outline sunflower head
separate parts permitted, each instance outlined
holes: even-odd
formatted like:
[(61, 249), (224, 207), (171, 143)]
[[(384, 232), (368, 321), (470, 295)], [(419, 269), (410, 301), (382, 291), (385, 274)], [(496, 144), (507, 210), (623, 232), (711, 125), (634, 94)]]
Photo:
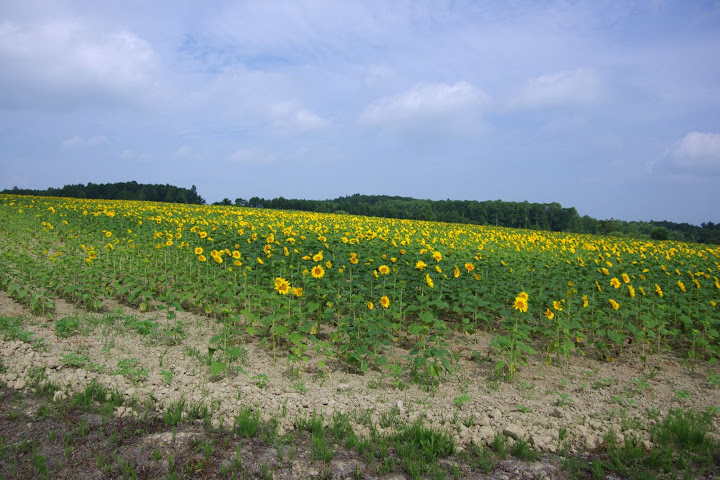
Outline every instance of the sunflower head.
[(528, 304), (527, 300), (522, 298), (519, 295), (515, 300), (514, 304), (514, 308), (522, 313), (523, 313), (527, 312), (528, 308)]
[(318, 279), (323, 277), (325, 273), (325, 269), (320, 265), (317, 265), (312, 268), (311, 273), (311, 274), (314, 278), (318, 278)]

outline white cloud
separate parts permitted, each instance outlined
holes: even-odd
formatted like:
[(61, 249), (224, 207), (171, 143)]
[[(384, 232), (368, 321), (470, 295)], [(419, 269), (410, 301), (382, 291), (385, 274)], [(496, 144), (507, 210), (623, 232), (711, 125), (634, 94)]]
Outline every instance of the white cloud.
[(186, 158), (192, 156), (193, 152), (192, 148), (186, 145), (183, 145), (176, 150), (175, 154), (177, 157)]
[(129, 160), (138, 161), (145, 161), (150, 159), (150, 155), (145, 152), (137, 152), (131, 149), (127, 149), (120, 153), (120, 158), (124, 160), (131, 161)]
[(100, 135), (87, 138), (83, 138), (79, 136), (75, 136), (71, 138), (67, 139), (62, 142), (62, 147), (67, 149), (72, 148), (83, 148), (96, 146), (101, 144), (106, 143), (108, 137)]
[(361, 113), (360, 120), (365, 123), (372, 124), (384, 124), (426, 118), (440, 118), (466, 114), (476, 111), (488, 102), (489, 98), (486, 93), (466, 81), (460, 81), (453, 84), (441, 83), (419, 84), (397, 95), (382, 98), (372, 103)]
[(287, 132), (303, 132), (322, 128), (330, 124), (328, 120), (304, 108), (299, 107), (293, 102), (285, 102), (275, 104), (270, 107), (270, 115), (274, 120), (273, 124), (277, 129)]
[(115, 97), (140, 92), (152, 86), (156, 67), (155, 53), (147, 42), (132, 32), (124, 30), (106, 31), (73, 21), (55, 20), (51, 22), (22, 25), (6, 21), (0, 25), (0, 62), (3, 66), (3, 74), (0, 85), (7, 93), (0, 93), (0, 102), (22, 107), (41, 105), (45, 102), (72, 104), (86, 97), (88, 103), (98, 104), (104, 97), (110, 96), (116, 101)]
[(260, 148), (254, 147), (245, 148), (237, 150), (228, 156), (228, 162), (233, 164), (250, 165), (265, 165), (274, 163), (275, 159), (273, 155)]
[(666, 158), (672, 168), (683, 172), (701, 174), (720, 174), (720, 133), (712, 133), (690, 132), (672, 146), (667, 153)]
[(511, 102), (512, 107), (527, 108), (536, 108), (590, 105), (598, 101), (601, 95), (602, 82), (598, 73), (594, 69), (578, 68), (578, 69), (562, 71), (536, 77), (527, 81), (525, 85)]
[(207, 151), (199, 151), (192, 147), (188, 145), (182, 145), (176, 150), (174, 154), (177, 158), (182, 159), (186, 161), (196, 161), (207, 160), (208, 155)]

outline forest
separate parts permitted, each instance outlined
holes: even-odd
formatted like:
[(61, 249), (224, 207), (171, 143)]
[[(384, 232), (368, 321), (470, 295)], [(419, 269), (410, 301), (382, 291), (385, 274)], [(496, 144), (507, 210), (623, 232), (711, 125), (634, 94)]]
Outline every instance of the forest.
[[(474, 224), (538, 230), (609, 235), (644, 239), (684, 241), (711, 244), (720, 244), (720, 225), (710, 221), (697, 225), (664, 221), (627, 221), (612, 219), (599, 220), (587, 215), (581, 216), (574, 207), (564, 207), (557, 202), (549, 203), (511, 202), (499, 200), (478, 201), (472, 200), (430, 200), (396, 196), (356, 194), (327, 200), (288, 199), (283, 197), (268, 199), (258, 197), (229, 199), (225, 198), (214, 205), (357, 215), (391, 218)], [(43, 190), (22, 189), (15, 187), (1, 192), (8, 194), (65, 197), (93, 199), (153, 201), (170, 203), (205, 204), (205, 199), (199, 195), (195, 184), (189, 189), (169, 185), (143, 184), (132, 181), (104, 184), (75, 184)]]
[(699, 226), (690, 224), (665, 221), (626, 221), (613, 219), (599, 220), (586, 215), (580, 216), (574, 207), (564, 208), (558, 203), (509, 202), (500, 200), (485, 201), (463, 200), (422, 200), (409, 197), (355, 194), (330, 200), (311, 200), (278, 198), (268, 199), (253, 197), (248, 200), (239, 197), (233, 202), (226, 198), (217, 204), (242, 206), (246, 207), (362, 215), (389, 218), (396, 218), (500, 226), (513, 228), (622, 236), (660, 240), (691, 241), (691, 242), (720, 244), (720, 225), (712, 222), (703, 223)]
[(66, 185), (60, 188), (49, 188), (45, 190), (20, 189), (16, 186), (12, 189), (7, 189), (1, 192), (7, 194), (64, 197), (92, 199), (123, 200), (130, 200), (194, 204), (206, 204), (205, 199), (198, 195), (197, 190), (194, 185), (189, 189), (169, 185), (151, 184), (140, 184), (135, 181), (100, 184), (88, 183), (87, 185), (79, 184)]

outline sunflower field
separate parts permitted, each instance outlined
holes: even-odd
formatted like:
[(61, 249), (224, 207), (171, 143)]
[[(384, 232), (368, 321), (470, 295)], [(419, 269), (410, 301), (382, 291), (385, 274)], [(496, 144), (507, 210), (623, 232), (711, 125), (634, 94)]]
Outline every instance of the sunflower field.
[(211, 374), (222, 375), (231, 364), (238, 344), (254, 338), (296, 368), (329, 369), (328, 361), (339, 362), (351, 371), (402, 366), (418, 380), (433, 381), (452, 369), (453, 349), (462, 341), (471, 349), (480, 332), (489, 332), (497, 370), (511, 377), (531, 354), (563, 365), (575, 355), (591, 355), (607, 360), (623, 355), (639, 355), (643, 361), (651, 354), (672, 349), (691, 363), (714, 362), (720, 354), (720, 248), (703, 245), (417, 221), (230, 207), (0, 195), (0, 288), (39, 315), (52, 314), (58, 296), (96, 312), (111, 298), (146, 311), (155, 309), (171, 318), (176, 310), (194, 310), (223, 322), (223, 332), (209, 346)]

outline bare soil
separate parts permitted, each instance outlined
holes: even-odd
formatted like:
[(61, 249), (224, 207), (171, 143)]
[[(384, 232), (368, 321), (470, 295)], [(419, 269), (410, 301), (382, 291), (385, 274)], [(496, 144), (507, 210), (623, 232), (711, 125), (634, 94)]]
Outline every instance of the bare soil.
[[(628, 434), (643, 439), (650, 448), (650, 427), (672, 408), (701, 410), (720, 406), (720, 389), (708, 382), (709, 374), (720, 374), (718, 366), (692, 365), (672, 352), (651, 355), (644, 365), (630, 344), (614, 362), (574, 356), (567, 366), (546, 365), (543, 356), (532, 357), (512, 382), (498, 380), (493, 373), (496, 354), (489, 349), (490, 335), (451, 337), (452, 350), (457, 353), (453, 373), (431, 389), (413, 384), (407, 376), (372, 371), (362, 375), (348, 373), (341, 363), (330, 363), (327, 371), (318, 371), (310, 360), (299, 377), (281, 352), (274, 361), (271, 349), (250, 339), (241, 347), (247, 352), (237, 364), (230, 365), (230, 374), (211, 378), (206, 356), (211, 336), (221, 333), (222, 325), (213, 319), (186, 312), (177, 312), (177, 319), (167, 320), (164, 312), (144, 312), (107, 300), (104, 313), (87, 313), (57, 298), (53, 320), (33, 315), (0, 291), (0, 316), (24, 318), (24, 328), (43, 341), (40, 347), (17, 340), (0, 340), (0, 427), (0, 436), (6, 444), (31, 438), (46, 458), (51, 478), (123, 478), (117, 459), (130, 459), (138, 478), (161, 478), (169, 473), (169, 458), (191, 478), (215, 478), (239, 455), (246, 478), (379, 478), (407, 478), (398, 472), (379, 474), (377, 466), (353, 450), (337, 449), (333, 460), (327, 464), (311, 459), (308, 433), (297, 430), (296, 418), (308, 418), (315, 412), (330, 420), (335, 412), (350, 414), (356, 434), (370, 437), (370, 423), (381, 433), (391, 433), (396, 426), (419, 421), (453, 435), (459, 453), (447, 461), (457, 463), (462, 478), (565, 478), (558, 450), (585, 457), (602, 448), (606, 435), (613, 430), (621, 443)], [(462, 462), (462, 451), (474, 445), (489, 445), (498, 432), (513, 440), (524, 439), (542, 455), (534, 463), (513, 459), (497, 462), (490, 475), (480, 473)], [(69, 408), (64, 400), (83, 390), (93, 380), (124, 394), (126, 402), (110, 417)], [(278, 420), (277, 437), (295, 439), (292, 445), (238, 437), (227, 432), (242, 409), (249, 406), (267, 421)], [(182, 398), (189, 405), (208, 406), (208, 422), (197, 421), (171, 428), (163, 424), (162, 413)], [(157, 322), (162, 331), (182, 323), (185, 334), (179, 342), (165, 341), (166, 337), (138, 333), (125, 323), (127, 318)], [(31, 463), (13, 454), (14, 461), (0, 459), (0, 473), (27, 479), (34, 471)], [(45, 381), (60, 388), (51, 400), (32, 394), (33, 378), (42, 371)], [(63, 338), (58, 335), (55, 320), (79, 318), (79, 333)], [(135, 372), (145, 371), (148, 375), (119, 374), (123, 360), (131, 360)], [(70, 354), (84, 358), (82, 367), (67, 364)], [(397, 347), (392, 356), (401, 359), (408, 353)], [(245, 373), (232, 373), (239, 365)], [(13, 472), (1, 468), (16, 465)]]

